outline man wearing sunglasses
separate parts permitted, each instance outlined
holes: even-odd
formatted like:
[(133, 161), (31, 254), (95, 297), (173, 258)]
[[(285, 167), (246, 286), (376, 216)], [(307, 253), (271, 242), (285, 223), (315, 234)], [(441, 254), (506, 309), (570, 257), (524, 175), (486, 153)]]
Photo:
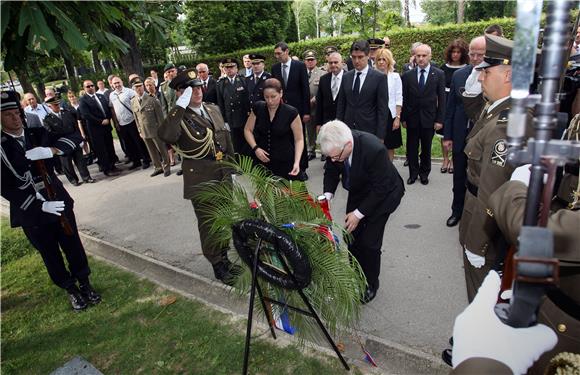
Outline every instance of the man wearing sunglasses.
[(366, 132), (350, 129), (343, 121), (334, 120), (321, 127), (318, 138), (322, 153), (327, 156), (326, 160), (323, 185), (326, 198), (331, 201), (340, 180), (345, 189), (349, 191), (346, 210), (345, 229), (352, 234), (353, 240), (349, 245), (349, 250), (362, 267), (367, 280), (368, 286), (361, 298), (363, 303), (367, 303), (374, 299), (379, 286), (379, 281), (381, 250), (386, 223), (390, 215), (399, 205), (405, 190), (402, 178), (388, 158), (384, 144), (374, 135)]

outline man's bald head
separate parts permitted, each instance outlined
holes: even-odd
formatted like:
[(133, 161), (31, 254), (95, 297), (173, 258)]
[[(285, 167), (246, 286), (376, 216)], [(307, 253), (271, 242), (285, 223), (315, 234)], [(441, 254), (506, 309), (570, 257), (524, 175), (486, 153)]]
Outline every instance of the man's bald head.
[(480, 36), (471, 40), (469, 47), (469, 53), (470, 63), (472, 66), (476, 66), (480, 64), (483, 60), (485, 54), (486, 48), (485, 36)]
[(421, 69), (425, 68), (430, 64), (431, 58), (431, 48), (429, 45), (425, 44), (420, 44), (422, 45), (417, 46), (415, 50), (415, 60), (417, 64)]

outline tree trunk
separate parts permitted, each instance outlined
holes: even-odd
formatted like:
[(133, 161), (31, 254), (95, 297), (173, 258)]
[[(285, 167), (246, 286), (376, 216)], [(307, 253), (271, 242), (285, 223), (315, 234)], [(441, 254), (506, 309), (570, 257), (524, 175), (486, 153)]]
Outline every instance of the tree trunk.
[(411, 25), (410, 21), (409, 6), (409, 0), (403, 0), (403, 9), (404, 17), (407, 27), (410, 27)]
[(69, 88), (75, 91), (78, 91), (79, 87), (79, 83), (78, 78), (76, 74), (76, 70), (73, 61), (64, 57), (64, 61), (66, 69), (68, 72), (72, 72), (72, 74), (69, 74)]
[(40, 76), (40, 71), (36, 57), (32, 56), (29, 60), (30, 68), (31, 66), (32, 73), (30, 77), (32, 82), (36, 85), (37, 91), (36, 91), (40, 96), (39, 102), (42, 102), (44, 98), (45, 86), (44, 81), (41, 75)]
[(378, 0), (374, 0), (373, 19), (373, 31), (372, 35), (374, 39), (375, 37), (376, 30), (377, 28), (378, 4)]
[(143, 69), (141, 53), (137, 43), (135, 32), (121, 25), (113, 28), (113, 33), (129, 44), (129, 49), (127, 53), (118, 55), (120, 64), (125, 75), (136, 74), (143, 76)]
[(457, 5), (457, 23), (460, 24), (464, 22), (465, 1), (466, 0), (458, 0)]
[(95, 74), (98, 74), (102, 72), (100, 71), (104, 72), (104, 70), (100, 62), (100, 60), (98, 56), (98, 51), (94, 49), (92, 50), (91, 51), (91, 55), (93, 67)]
[[(25, 64), (19, 64), (14, 67), (14, 71), (19, 81), (24, 93), (28, 93), (29, 92), (33, 94), (38, 101), (39, 97), (30, 81), (30, 79), (27, 70), (26, 72)], [(14, 77), (11, 78), (14, 79)]]
[(319, 13), (320, 1), (315, 0), (314, 5), (315, 18), (316, 30), (316, 38), (320, 38), (320, 30), (319, 17)]

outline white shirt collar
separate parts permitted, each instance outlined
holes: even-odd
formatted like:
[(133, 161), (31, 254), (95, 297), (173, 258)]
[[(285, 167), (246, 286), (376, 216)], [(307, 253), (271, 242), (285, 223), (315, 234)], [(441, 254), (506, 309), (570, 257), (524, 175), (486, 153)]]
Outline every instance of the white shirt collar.
[(359, 70), (361, 71), (355, 69), (355, 74), (359, 72), (363, 73), (362, 74), (362, 75), (366, 75), (367, 74), (370, 67), (368, 64), (367, 64), (365, 68), (363, 70)]
[(487, 110), (487, 113), (489, 113), (495, 108), (505, 101), (510, 98), (509, 94), (508, 96), (501, 98), (497, 100), (490, 105)]
[(23, 136), (25, 135), (24, 130), (24, 128), (21, 129), (21, 134), (17, 135), (16, 135), (6, 132), (4, 133), (14, 138), (18, 138)]

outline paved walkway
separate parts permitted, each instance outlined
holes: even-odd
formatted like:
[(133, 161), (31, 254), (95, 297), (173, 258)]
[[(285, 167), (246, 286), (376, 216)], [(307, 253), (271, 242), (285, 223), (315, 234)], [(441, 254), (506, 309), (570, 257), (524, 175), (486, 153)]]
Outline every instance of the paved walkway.
[[(439, 173), (439, 166), (435, 163), (428, 187), (419, 183), (409, 186), (399, 208), (390, 218), (385, 231), (379, 292), (375, 300), (364, 308), (359, 328), (366, 333), (437, 356), (446, 345), (451, 332), (454, 318), (467, 305), (460, 249), (457, 240), (457, 228), (446, 228), (445, 221), (450, 213), (452, 175)], [(177, 175), (149, 177), (152, 169), (127, 172), (116, 178), (104, 178), (92, 165), (91, 170), (98, 183), (73, 187), (65, 181), (65, 185), (75, 200), (75, 210), (80, 229), (91, 235), (179, 268), (213, 279), (211, 267), (201, 254), (196, 222), (190, 202), (182, 199), (182, 178)], [(322, 162), (317, 160), (310, 162), (308, 187), (314, 195), (322, 193)], [(332, 203), (333, 218), (338, 221), (343, 218), (347, 194), (340, 189)], [(397, 160), (396, 165), (405, 181), (408, 176), (407, 169)]]

